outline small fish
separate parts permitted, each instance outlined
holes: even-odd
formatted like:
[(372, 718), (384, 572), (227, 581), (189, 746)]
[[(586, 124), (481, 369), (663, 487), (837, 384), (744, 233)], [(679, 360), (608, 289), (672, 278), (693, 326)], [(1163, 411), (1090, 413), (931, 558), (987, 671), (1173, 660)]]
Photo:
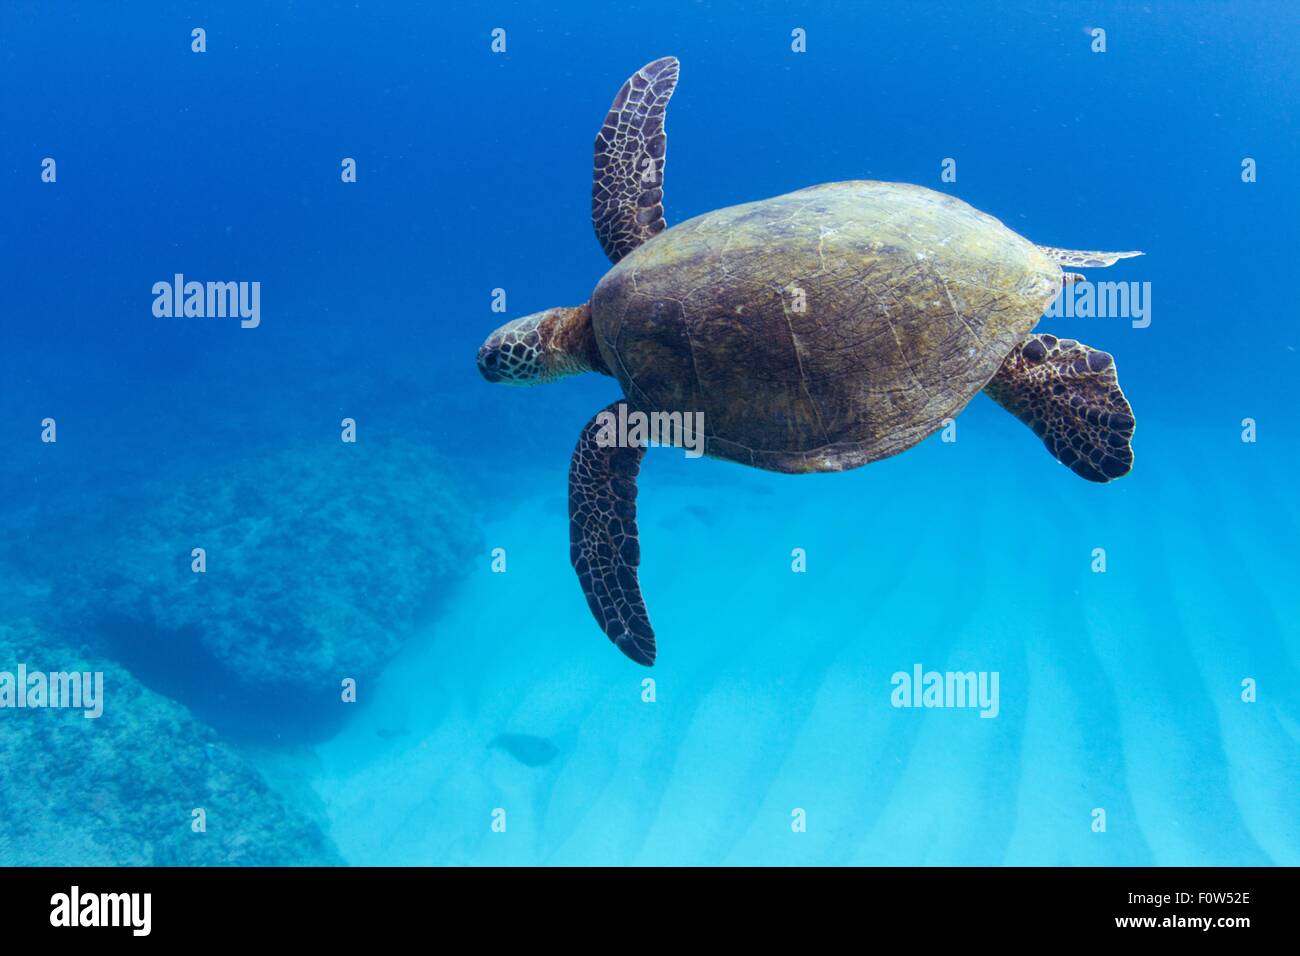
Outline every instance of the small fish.
[(489, 749), (500, 749), (505, 751), (525, 766), (536, 767), (550, 763), (559, 753), (558, 748), (546, 738), (525, 734), (500, 734), (488, 744)]
[(715, 527), (717, 524), (717, 516), (715, 512), (711, 510), (698, 505), (688, 505), (685, 510), (707, 527)]

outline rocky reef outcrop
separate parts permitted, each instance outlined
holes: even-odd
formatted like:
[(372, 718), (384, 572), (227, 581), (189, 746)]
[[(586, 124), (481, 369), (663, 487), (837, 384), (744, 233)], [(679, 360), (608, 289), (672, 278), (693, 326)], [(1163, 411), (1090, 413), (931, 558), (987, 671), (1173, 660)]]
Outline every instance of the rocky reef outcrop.
[[(330, 865), (342, 862), (330, 840), (314, 821), (311, 807), (293, 805), (270, 788), (256, 769), (181, 705), (147, 689), (120, 666), (53, 636), (26, 620), (0, 624), (0, 800), (0, 865)], [(21, 664), (32, 673), (102, 673), (101, 714), (86, 718), (85, 707), (16, 706), (13, 678)]]
[[(234, 460), (216, 460), (197, 476), (141, 490), (134, 502), (121, 505), (110, 530), (92, 537), (96, 544), (60, 596), (65, 620), (108, 641), (106, 651), (149, 685), (191, 706), (204, 720), (225, 731), (242, 729), (264, 737), (323, 737), (341, 717), (342, 682), (349, 677), (361, 682), (376, 674), (417, 627), (429, 619), (483, 546), (465, 491), (456, 487), (443, 460), (427, 446), (401, 439), (373, 438), (353, 445), (337, 441), (295, 445)], [(202, 572), (196, 570), (196, 549), (202, 549)]]

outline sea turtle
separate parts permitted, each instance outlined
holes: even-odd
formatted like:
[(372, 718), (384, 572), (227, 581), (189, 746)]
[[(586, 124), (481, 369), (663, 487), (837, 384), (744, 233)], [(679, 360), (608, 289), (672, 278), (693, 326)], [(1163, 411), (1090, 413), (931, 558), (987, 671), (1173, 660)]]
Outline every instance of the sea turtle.
[(592, 216), (597, 237), (613, 264), (585, 305), (552, 309), (512, 321), (493, 332), (478, 351), (478, 368), (489, 381), (531, 386), (589, 370), (617, 378), (626, 397), (602, 410), (582, 429), (569, 471), (570, 558), (596, 621), (621, 651), (639, 664), (652, 665), (657, 649), (638, 582), (639, 549), (634, 484), (646, 446), (639, 440), (620, 441), (611, 425), (615, 414), (703, 413), (705, 454), (787, 474), (846, 470), (904, 451), (939, 429), (982, 390), (1032, 428), (1055, 458), (1085, 479), (1105, 483), (1130, 471), (1135, 422), (1110, 355), (1069, 339), (1030, 332), (1064, 284), (1083, 278), (1059, 267), (1103, 267), (1139, 252), (1084, 252), (1037, 246), (957, 198), (914, 185), (868, 181), (837, 182), (707, 213), (667, 229), (662, 208), (666, 107), (679, 77), (679, 62), (668, 56), (642, 67), (622, 86), (595, 140)]

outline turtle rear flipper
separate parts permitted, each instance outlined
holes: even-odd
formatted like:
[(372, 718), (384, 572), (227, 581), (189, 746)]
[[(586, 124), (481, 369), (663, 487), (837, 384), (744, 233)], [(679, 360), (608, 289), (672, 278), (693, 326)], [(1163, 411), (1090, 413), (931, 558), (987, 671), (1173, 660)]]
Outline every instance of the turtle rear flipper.
[(984, 391), (1038, 434), (1054, 457), (1080, 476), (1090, 481), (1107, 482), (1130, 473), (1134, 459), (1130, 443), (1136, 426), (1132, 410), (1119, 385), (1112, 356), (1075, 341), (1048, 335), (1032, 335), (1009, 354), (998, 371)]
[(1112, 252), (1071, 250), (1056, 247), (1038, 246), (1039, 251), (1058, 264), (1087, 268), (1109, 267), (1119, 260), (1140, 256), (1145, 253), (1138, 251)]
[(572, 457), (569, 476), (570, 557), (595, 620), (619, 649), (635, 662), (648, 666), (653, 665), (656, 654), (655, 639), (640, 590), (637, 574), (640, 559), (636, 509), (636, 481), (645, 446), (618, 447), (612, 424), (621, 402), (615, 402), (594, 416), (583, 429)]

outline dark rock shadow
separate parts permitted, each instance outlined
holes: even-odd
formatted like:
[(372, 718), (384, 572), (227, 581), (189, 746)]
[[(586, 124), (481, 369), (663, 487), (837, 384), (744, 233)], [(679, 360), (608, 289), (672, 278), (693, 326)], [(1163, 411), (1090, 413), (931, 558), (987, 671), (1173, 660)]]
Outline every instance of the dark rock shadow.
[(279, 684), (244, 685), (207, 650), (196, 629), (162, 632), (113, 615), (102, 615), (92, 626), (100, 652), (122, 664), (132, 675), (150, 690), (184, 704), (198, 718), (234, 744), (312, 744), (329, 738), (339, 731), (359, 705), (341, 701), (342, 686), (305, 685), (290, 678)]

